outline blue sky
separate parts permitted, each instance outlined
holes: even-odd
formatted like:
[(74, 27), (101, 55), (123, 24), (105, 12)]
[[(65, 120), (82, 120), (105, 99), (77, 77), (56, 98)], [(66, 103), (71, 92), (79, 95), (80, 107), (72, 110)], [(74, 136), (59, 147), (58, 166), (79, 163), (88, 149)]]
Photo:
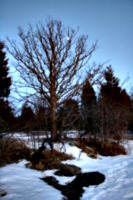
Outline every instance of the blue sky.
[(90, 63), (94, 61), (98, 63), (102, 63), (108, 60), (110, 60), (107, 65), (111, 64), (114, 70), (115, 74), (120, 80), (122, 82), (128, 75), (130, 78), (130, 80), (126, 86), (128, 91), (130, 90), (130, 86), (133, 82), (133, 0), (0, 0), (0, 39), (6, 41), (6, 36), (9, 36), (10, 39), (16, 39), (18, 42), (18, 26), (20, 26), (26, 31), (28, 27), (28, 23), (31, 23), (34, 27), (38, 21), (45, 22), (48, 16), (61, 21), (65, 26), (69, 26), (76, 29), (79, 25), (80, 29), (78, 34), (84, 34), (89, 36), (88, 43), (89, 48), (97, 39), (99, 48), (94, 53), (90, 61)]

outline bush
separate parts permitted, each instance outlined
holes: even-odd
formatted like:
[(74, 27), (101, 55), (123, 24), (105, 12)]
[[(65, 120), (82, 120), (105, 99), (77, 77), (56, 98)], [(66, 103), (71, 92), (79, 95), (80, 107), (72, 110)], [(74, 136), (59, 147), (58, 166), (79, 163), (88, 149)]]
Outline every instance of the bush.
[[(97, 152), (101, 155), (106, 156), (114, 156), (123, 154), (123, 155), (127, 154), (125, 148), (119, 144), (114, 142), (110, 142), (110, 141), (103, 142), (99, 140), (95, 140), (91, 138), (87, 139), (86, 138), (82, 138), (81, 140), (80, 138), (80, 144), (82, 147), (83, 150), (84, 148), (85, 150), (86, 146), (91, 148), (93, 150), (90, 150), (96, 154)], [(81, 148), (78, 144), (77, 146)]]
[(30, 159), (31, 149), (28, 148), (24, 142), (25, 141), (23, 141), (19, 139), (7, 137), (6, 137), (2, 139), (1, 138), (0, 145), (0, 167), (1, 167), (7, 164), (12, 164), (10, 163), (16, 162), (20, 159)]
[[(53, 150), (51, 154), (51, 150), (47, 149), (45, 149), (42, 153), (41, 157), (38, 160), (38, 150), (36, 150), (36, 151), (32, 156), (30, 160), (32, 162), (27, 163), (26, 166), (28, 168), (36, 169), (39, 170), (43, 171), (43, 170), (60, 168), (59, 166), (61, 161), (64, 160), (72, 159), (74, 158), (70, 155), (68, 155), (64, 153), (60, 152), (56, 150)], [(37, 155), (37, 160), (36, 158)]]
[[(75, 144), (77, 147), (82, 149), (82, 152), (85, 152), (89, 157), (93, 158), (97, 158), (98, 151), (97, 153), (94, 148), (89, 147), (89, 145), (86, 145), (85, 141), (84, 143), (84, 139), (83, 141), (79, 140), (77, 140)], [(80, 158), (80, 155), (79, 156)]]

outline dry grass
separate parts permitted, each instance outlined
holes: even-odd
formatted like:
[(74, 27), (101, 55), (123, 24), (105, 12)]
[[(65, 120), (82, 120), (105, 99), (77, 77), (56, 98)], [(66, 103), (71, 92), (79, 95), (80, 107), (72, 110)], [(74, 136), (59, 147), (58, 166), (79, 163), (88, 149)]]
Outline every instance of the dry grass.
[[(43, 171), (43, 170), (59, 168), (59, 165), (61, 161), (71, 159), (75, 159), (70, 155), (68, 155), (64, 153), (60, 152), (56, 150), (53, 150), (52, 154), (51, 151), (47, 149), (46, 148), (43, 152), (42, 157), (37, 161), (38, 160), (34, 159), (34, 155), (32, 156), (30, 160), (32, 161), (28, 163), (27, 162), (26, 167), (39, 170)], [(37, 151), (35, 153), (37, 156)]]
[(0, 167), (5, 166), (3, 165), (10, 164), (16, 162), (21, 159), (30, 159), (31, 150), (30, 150), (22, 140), (14, 138), (11, 138), (7, 137), (9, 138), (4, 138), (0, 140)]
[[(88, 146), (83, 142), (78, 139), (77, 141), (76, 139), (75, 145), (79, 148), (81, 148), (82, 152), (86, 153), (89, 157), (93, 158), (97, 158), (98, 151), (97, 153), (94, 148), (91, 148)], [(79, 156), (80, 158), (80, 155)]]
[[(87, 153), (90, 157), (94, 157), (94, 159), (97, 155), (98, 154), (105, 156), (115, 156), (123, 154), (123, 155), (127, 154), (125, 148), (117, 143), (113, 142), (105, 141), (107, 142), (102, 142), (98, 140), (90, 139), (92, 138), (86, 139), (84, 138), (76, 142), (76, 146), (80, 147), (82, 150), (82, 151)], [(88, 148), (89, 146), (89, 150)]]
[[(49, 149), (45, 149), (42, 154), (41, 158), (38, 160), (34, 159), (34, 157), (35, 153), (38, 157), (37, 151), (38, 153), (38, 150), (32, 150), (27, 147), (24, 141), (19, 139), (13, 138), (3, 138), (0, 142), (0, 167), (5, 166), (3, 165), (10, 164), (16, 162), (17, 162), (21, 159), (25, 159), (31, 161), (25, 166), (32, 168), (32, 169), (43, 170), (57, 168), (59, 168), (59, 165), (62, 160), (74, 159), (73, 158), (73, 157), (64, 153), (58, 152), (60, 151), (54, 150), (53, 150), (52, 154), (51, 151)], [(34, 155), (30, 153), (34, 151)]]

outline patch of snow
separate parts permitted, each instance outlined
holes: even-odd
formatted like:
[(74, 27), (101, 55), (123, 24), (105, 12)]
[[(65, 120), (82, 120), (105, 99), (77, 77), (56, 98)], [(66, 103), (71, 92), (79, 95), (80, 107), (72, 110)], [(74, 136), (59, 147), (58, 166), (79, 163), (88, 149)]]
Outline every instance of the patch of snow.
[[(130, 151), (132, 151), (127, 155), (122, 155), (113, 157), (109, 156), (108, 157), (100, 156), (96, 159), (91, 158), (86, 155), (88, 154), (83, 153), (79, 147), (71, 146), (67, 143), (63, 144), (54, 144), (54, 148), (66, 153), (73, 155), (75, 159), (71, 160), (64, 161), (61, 163), (65, 163), (75, 165), (81, 168), (82, 172), (92, 172), (97, 171), (105, 175), (105, 180), (101, 185), (95, 186), (84, 187), (84, 193), (80, 200), (89, 200), (87, 199), (94, 200), (119, 200), (117, 199), (125, 200), (129, 200), (133, 199), (133, 141), (123, 142), (123, 145), (127, 148), (131, 147)], [(52, 170), (48, 170), (41, 172), (36, 170), (28, 169), (25, 166), (26, 160), (23, 160), (16, 164), (5, 165), (7, 166), (0, 168), (0, 187), (7, 192), (7, 195), (3, 197), (2, 196), (3, 200), (19, 200), (17, 199), (27, 200), (31, 199), (35, 200), (39, 200), (43, 199), (48, 200), (62, 200), (63, 196), (60, 191), (57, 190), (40, 179), (46, 176), (54, 176), (58, 180), (60, 184), (64, 185), (73, 180), (76, 176), (70, 177), (61, 176), (53, 175), (57, 169)]]
[(19, 200), (17, 199), (23, 200), (27, 200), (31, 199), (35, 200), (39, 200), (43, 199), (48, 200), (61, 200), (63, 196), (62, 197), (61, 192), (50, 186), (39, 178), (43, 177), (46, 173), (48, 175), (52, 175), (53, 173), (53, 171), (49, 172), (42, 172), (25, 168), (25, 163), (28, 161), (24, 160), (17, 164), (13, 164), (7, 165), (4, 167), (0, 168), (0, 180), (1, 189), (5, 190), (7, 192), (6, 196), (3, 197), (4, 200)]

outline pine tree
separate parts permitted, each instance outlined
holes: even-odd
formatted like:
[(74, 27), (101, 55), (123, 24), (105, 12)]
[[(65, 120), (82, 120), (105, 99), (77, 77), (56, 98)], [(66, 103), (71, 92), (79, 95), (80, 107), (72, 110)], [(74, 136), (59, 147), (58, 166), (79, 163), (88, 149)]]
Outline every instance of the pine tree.
[(113, 68), (110, 66), (105, 69), (103, 74), (104, 74), (105, 81), (101, 86), (100, 93), (100, 97), (99, 101), (100, 103), (100, 107), (102, 115), (101, 119), (102, 119), (103, 135), (112, 135), (121, 137), (122, 136), (122, 132), (126, 131), (128, 124), (129, 118), (128, 120), (129, 113), (129, 109), (131, 105), (131, 100), (125, 89), (122, 89), (119, 85), (119, 80), (118, 78), (114, 76)]
[(86, 80), (84, 87), (83, 85), (82, 95), (81, 100), (82, 98), (82, 104), (85, 106), (90, 105), (96, 101), (96, 99), (95, 92), (93, 88), (88, 80)]
[(10, 92), (11, 81), (11, 77), (7, 77), (9, 72), (9, 68), (7, 67), (8, 63), (8, 59), (6, 59), (6, 53), (3, 51), (4, 47), (4, 43), (0, 42), (0, 99), (3, 98), (7, 98), (9, 96)]
[(30, 127), (31, 130), (31, 125), (33, 125), (34, 115), (34, 113), (32, 109), (27, 103), (26, 101), (22, 107), (21, 118), (20, 116), (22, 127), (24, 128), (25, 127), (28, 131)]
[(4, 51), (4, 43), (0, 42), (0, 127), (1, 131), (6, 129), (7, 131), (7, 126), (8, 128), (10, 124), (11, 126), (11, 121), (13, 120), (13, 116), (11, 106), (10, 108), (9, 103), (7, 99), (9, 97), (10, 91), (11, 81), (11, 77), (8, 77), (9, 69), (7, 65), (8, 65), (8, 59), (6, 59), (6, 53)]
[(108, 66), (104, 72), (105, 84), (104, 82), (101, 86), (101, 91), (100, 89), (101, 94), (104, 98), (105, 99), (109, 101), (112, 101), (112, 103), (115, 102), (115, 103), (119, 103), (120, 99), (120, 95), (121, 89), (119, 86), (119, 79), (114, 76), (114, 73), (112, 68), (111, 67), (110, 65), (109, 68)]
[(129, 106), (131, 105), (131, 101), (130, 97), (127, 93), (125, 89), (121, 89), (121, 87), (119, 85), (119, 79), (114, 76), (114, 74), (113, 70), (110, 65), (109, 68), (108, 66), (104, 72), (105, 84), (104, 82), (101, 86), (101, 90), (100, 91), (103, 98), (110, 103), (110, 102), (116, 106), (118, 105), (118, 106), (122, 105), (120, 106)]
[(85, 125), (84, 129), (85, 128), (88, 131), (94, 132), (95, 121), (94, 118), (94, 111), (96, 103), (96, 97), (95, 92), (93, 88), (88, 80), (86, 80), (85, 84), (84, 84), (81, 97), (82, 105), (82, 113)]

